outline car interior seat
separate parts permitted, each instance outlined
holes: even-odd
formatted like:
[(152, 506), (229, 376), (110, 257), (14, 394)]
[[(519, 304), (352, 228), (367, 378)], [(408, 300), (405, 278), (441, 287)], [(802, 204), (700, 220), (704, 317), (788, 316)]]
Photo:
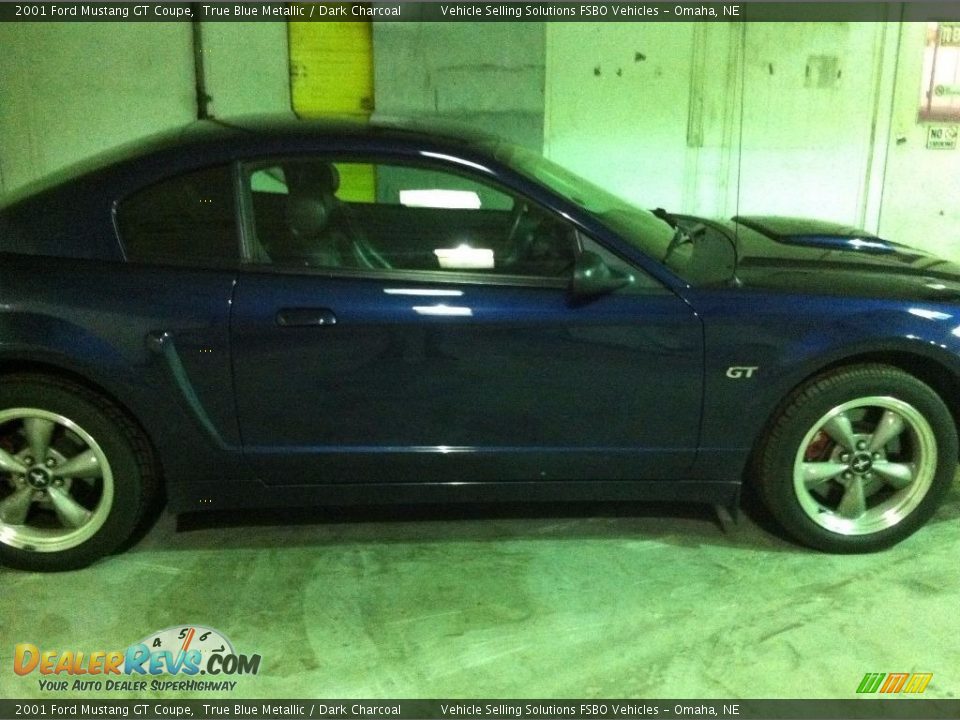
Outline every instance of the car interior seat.
[(392, 267), (390, 262), (368, 242), (361, 226), (354, 219), (347, 204), (336, 198), (340, 180), (336, 167), (328, 163), (291, 163), (283, 167), (288, 189), (286, 219), (289, 232), (282, 248), (273, 244), (265, 248), (274, 261), (325, 267), (349, 267), (373, 269), (387, 269)]
[(335, 195), (340, 180), (335, 166), (325, 163), (291, 163), (283, 168), (288, 190), (286, 205), (286, 219), (288, 232), (281, 242), (274, 241), (267, 244), (266, 250), (274, 262), (301, 264), (325, 267), (337, 267), (342, 265), (338, 239), (331, 225), (332, 214), (338, 202)]

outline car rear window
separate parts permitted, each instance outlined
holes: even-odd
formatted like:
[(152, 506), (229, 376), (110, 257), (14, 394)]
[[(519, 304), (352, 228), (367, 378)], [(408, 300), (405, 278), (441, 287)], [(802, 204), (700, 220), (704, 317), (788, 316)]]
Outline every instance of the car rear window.
[(237, 263), (240, 253), (230, 167), (223, 166), (203, 169), (162, 181), (139, 191), (118, 204), (117, 213), (118, 228), (127, 259), (131, 261), (198, 266), (214, 266)]

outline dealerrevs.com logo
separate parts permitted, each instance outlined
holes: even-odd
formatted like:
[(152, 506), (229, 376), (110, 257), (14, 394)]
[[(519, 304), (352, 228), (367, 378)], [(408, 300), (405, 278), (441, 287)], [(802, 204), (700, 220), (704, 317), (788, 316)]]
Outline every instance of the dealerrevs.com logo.
[[(154, 633), (122, 650), (65, 650), (45, 648), (31, 643), (20, 643), (15, 646), (13, 668), (16, 674), (22, 676), (38, 675), (40, 690), (55, 692), (68, 690), (91, 691), (129, 691), (140, 692), (145, 690), (212, 691), (233, 690), (238, 683), (223, 676), (257, 675), (262, 656), (237, 653), (229, 639), (222, 633), (212, 628), (196, 625), (171, 627)], [(184, 676), (189, 679), (168, 680), (157, 676)], [(124, 680), (114, 676), (127, 676)]]

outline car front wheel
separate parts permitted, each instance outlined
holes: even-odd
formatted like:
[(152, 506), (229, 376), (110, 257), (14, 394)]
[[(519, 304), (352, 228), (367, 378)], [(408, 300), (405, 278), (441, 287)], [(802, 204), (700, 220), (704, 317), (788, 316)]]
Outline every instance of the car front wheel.
[(28, 570), (66, 570), (82, 567), (115, 550), (134, 533), (150, 512), (156, 493), (156, 475), (148, 446), (139, 429), (116, 406), (86, 388), (59, 378), (35, 375), (18, 375), (0, 379), (0, 563)]
[(787, 399), (762, 443), (758, 456), (758, 477), (762, 496), (770, 512), (789, 533), (805, 544), (830, 552), (870, 552), (893, 545), (914, 532), (930, 518), (951, 485), (957, 467), (958, 441), (954, 420), (941, 398), (926, 384), (899, 369), (881, 365), (864, 365), (831, 371), (804, 384)]

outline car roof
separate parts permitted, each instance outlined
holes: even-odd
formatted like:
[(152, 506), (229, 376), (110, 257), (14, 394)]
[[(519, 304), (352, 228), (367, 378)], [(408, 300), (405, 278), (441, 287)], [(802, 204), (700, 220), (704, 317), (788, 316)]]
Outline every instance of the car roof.
[(194, 152), (224, 144), (235, 144), (239, 147), (256, 146), (259, 140), (309, 141), (316, 138), (335, 136), (378, 139), (382, 141), (415, 144), (419, 143), (471, 150), (490, 150), (498, 138), (461, 124), (417, 118), (377, 117), (372, 119), (342, 116), (312, 119), (302, 119), (290, 114), (253, 115), (224, 119), (213, 118), (198, 120), (118, 145), (58, 169), (0, 198), (0, 208), (7, 207), (25, 199), (112, 167), (133, 163), (149, 156), (169, 152)]
[(427, 117), (411, 117), (376, 115), (369, 118), (356, 116), (329, 116), (321, 118), (300, 118), (293, 114), (267, 114), (263, 115), (249, 115), (226, 119), (214, 119), (209, 122), (223, 127), (270, 135), (305, 136), (320, 134), (350, 134), (409, 139), (439, 139), (456, 144), (477, 145), (486, 145), (497, 141), (496, 136), (482, 132), (474, 127), (458, 122)]

